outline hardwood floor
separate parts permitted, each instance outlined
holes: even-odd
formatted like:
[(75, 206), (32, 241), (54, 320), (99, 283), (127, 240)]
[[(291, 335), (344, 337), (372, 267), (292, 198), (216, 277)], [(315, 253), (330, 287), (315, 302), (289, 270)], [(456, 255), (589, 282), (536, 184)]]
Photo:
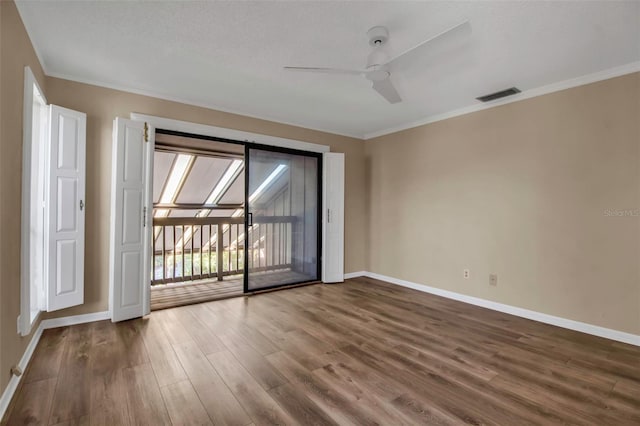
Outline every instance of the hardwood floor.
[(640, 348), (539, 323), (364, 278), (358, 278), (339, 285), (316, 285), (153, 312), (149, 318), (114, 324), (105, 321), (45, 331), (8, 414), (7, 424), (103, 424), (107, 425), (222, 424), (340, 424), (499, 424), (503, 425), (550, 424), (640, 425)]
[[(152, 286), (150, 303), (152, 311), (169, 308), (239, 296), (243, 294), (243, 275), (238, 275), (226, 277), (223, 281), (211, 280), (205, 280), (188, 282), (181, 284), (160, 285)], [(259, 287), (262, 283), (267, 286), (275, 282), (282, 283), (293, 283), (310, 280), (307, 275), (288, 270), (279, 270), (251, 273), (251, 282)]]
[(243, 281), (241, 276), (240, 278), (226, 279), (223, 281), (211, 280), (180, 285), (173, 284), (169, 285), (160, 285), (152, 286), (150, 302), (152, 311), (162, 309), (181, 306), (239, 296), (243, 294)]

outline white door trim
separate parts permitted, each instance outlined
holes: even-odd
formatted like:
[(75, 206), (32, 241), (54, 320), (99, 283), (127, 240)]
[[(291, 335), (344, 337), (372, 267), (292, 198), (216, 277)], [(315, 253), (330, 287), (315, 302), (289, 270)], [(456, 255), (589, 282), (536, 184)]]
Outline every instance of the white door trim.
[(277, 137), (220, 127), (197, 123), (183, 121), (138, 113), (130, 113), (130, 119), (138, 121), (146, 121), (151, 127), (206, 136), (216, 137), (244, 142), (261, 144), (321, 153), (330, 151), (330, 146)]
[[(31, 311), (32, 272), (34, 267), (31, 263), (31, 259), (32, 197), (33, 189), (32, 178), (34, 173), (33, 166), (33, 109), (34, 89), (38, 92), (43, 108), (47, 107), (47, 100), (30, 67), (26, 66), (24, 70), (23, 128), (22, 195), (21, 224), (21, 279), (20, 314), (18, 318), (18, 333), (22, 336), (30, 335), (33, 325), (38, 319), (39, 313), (32, 319)], [(43, 297), (45, 281), (44, 260), (40, 259), (44, 262), (40, 265), (42, 276), (38, 307), (42, 311), (44, 302)], [(46, 155), (45, 148), (46, 136), (45, 132), (46, 126), (41, 126), (40, 143), (40, 156)], [(35, 176), (44, 181), (46, 170), (39, 169), (34, 171), (42, 176)], [(44, 110), (40, 119), (45, 119), (47, 115)], [(43, 225), (39, 231), (44, 236)]]
[[(146, 136), (147, 140), (145, 144), (145, 170), (144, 193), (146, 212), (146, 226), (144, 230), (144, 236), (143, 259), (146, 265), (150, 265), (146, 269), (146, 276), (150, 277), (154, 267), (152, 262), (153, 260), (152, 246), (153, 230), (153, 177), (155, 138), (155, 127), (145, 121), (148, 131)], [(150, 282), (147, 281), (144, 286), (142, 294), (143, 308), (143, 316), (149, 315), (151, 311), (150, 307), (151, 291)]]
[[(166, 130), (220, 138), (244, 142), (322, 153), (330, 152), (330, 146), (323, 145), (243, 131), (172, 119), (139, 113), (131, 112), (130, 117), (131, 121), (146, 122), (149, 128), (150, 150), (147, 160), (147, 177), (145, 185), (145, 195), (148, 201), (147, 223), (152, 223), (153, 166), (153, 148), (155, 140), (155, 129), (160, 128)], [(146, 286), (143, 292), (144, 315), (150, 314), (150, 286)], [(151, 264), (151, 250), (147, 250), (151, 243), (151, 231), (152, 227), (148, 227), (148, 234), (145, 246), (144, 260), (147, 264)], [(109, 307), (113, 317), (113, 306)], [(113, 291), (111, 284), (109, 291)], [(324, 228), (327, 223), (322, 223)]]

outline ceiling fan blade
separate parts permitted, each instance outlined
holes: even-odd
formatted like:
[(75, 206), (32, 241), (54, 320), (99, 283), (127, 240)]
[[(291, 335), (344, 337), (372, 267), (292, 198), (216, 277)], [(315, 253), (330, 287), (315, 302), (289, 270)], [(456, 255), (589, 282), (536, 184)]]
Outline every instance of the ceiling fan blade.
[(360, 75), (365, 73), (367, 71), (361, 70), (355, 70), (334, 68), (318, 67), (295, 67), (285, 66), (284, 69), (292, 71), (313, 72), (324, 73), (341, 74), (345, 74)]
[(385, 65), (388, 65), (401, 58), (413, 51), (448, 34), (457, 30), (461, 30), (466, 28), (470, 29), (469, 21), (464, 21), (437, 34), (421, 42), (415, 46), (397, 55), (389, 60)]
[(373, 89), (385, 98), (389, 103), (394, 104), (400, 102), (402, 99), (393, 85), (389, 77), (385, 79), (378, 81), (373, 81)]

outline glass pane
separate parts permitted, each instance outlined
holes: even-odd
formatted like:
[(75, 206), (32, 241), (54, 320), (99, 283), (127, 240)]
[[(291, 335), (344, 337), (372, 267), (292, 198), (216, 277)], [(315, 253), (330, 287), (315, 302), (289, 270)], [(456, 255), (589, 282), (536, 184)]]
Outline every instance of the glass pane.
[(222, 178), (225, 172), (231, 163), (231, 159), (224, 159), (216, 157), (201, 156), (197, 156), (193, 165), (179, 191), (176, 198), (176, 203), (206, 204), (208, 197)]
[(318, 157), (249, 149), (249, 189), (248, 210), (252, 215), (253, 225), (248, 228), (248, 287), (250, 291), (319, 279), (318, 272)]

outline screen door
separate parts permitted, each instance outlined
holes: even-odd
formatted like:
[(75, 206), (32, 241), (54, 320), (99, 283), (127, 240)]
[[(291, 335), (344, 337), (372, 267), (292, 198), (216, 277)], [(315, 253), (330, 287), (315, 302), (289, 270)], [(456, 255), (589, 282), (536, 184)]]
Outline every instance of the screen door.
[(245, 242), (245, 292), (249, 292), (299, 283), (320, 280), (320, 271), (320, 185), (321, 155), (286, 149), (267, 147), (259, 149), (247, 146), (245, 191), (246, 201)]

